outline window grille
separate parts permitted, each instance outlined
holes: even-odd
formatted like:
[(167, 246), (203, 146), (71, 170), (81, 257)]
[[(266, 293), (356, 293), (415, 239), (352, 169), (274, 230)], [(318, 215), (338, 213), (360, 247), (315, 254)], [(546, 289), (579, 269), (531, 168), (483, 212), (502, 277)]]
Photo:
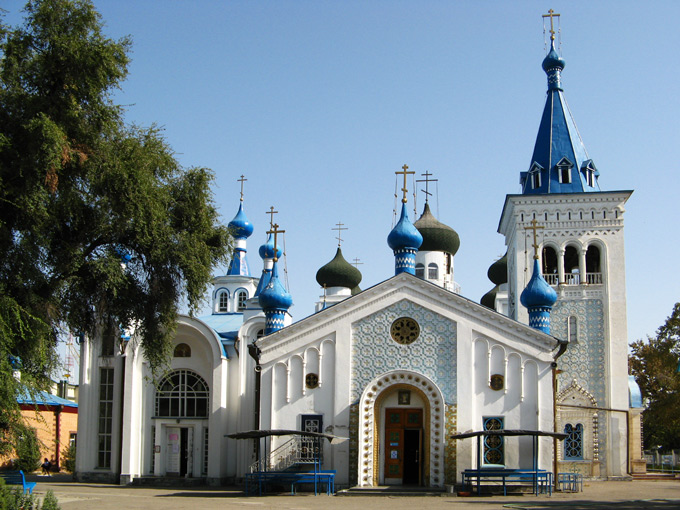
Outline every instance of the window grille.
[(423, 264), (419, 263), (420, 264), (416, 264), (415, 272), (415, 276), (419, 278), (424, 279), (425, 269)]
[(428, 279), (433, 280), (437, 280), (438, 278), (438, 268), (437, 264), (433, 263), (428, 264)]
[(177, 370), (165, 377), (161, 382), (156, 392), (155, 411), (157, 417), (208, 417), (209, 407), (209, 389), (207, 383), (197, 374), (189, 370)]
[(578, 343), (578, 324), (576, 316), (568, 316), (568, 338), (570, 343)]
[[(485, 464), (504, 465), (504, 440), (502, 436), (484, 436), (483, 447), (483, 463)], [(504, 417), (486, 417), (483, 422), (484, 430), (500, 430), (504, 429)]]
[(583, 425), (578, 423), (575, 427), (571, 424), (565, 424), (564, 432), (567, 436), (564, 441), (564, 457), (568, 460), (583, 460)]

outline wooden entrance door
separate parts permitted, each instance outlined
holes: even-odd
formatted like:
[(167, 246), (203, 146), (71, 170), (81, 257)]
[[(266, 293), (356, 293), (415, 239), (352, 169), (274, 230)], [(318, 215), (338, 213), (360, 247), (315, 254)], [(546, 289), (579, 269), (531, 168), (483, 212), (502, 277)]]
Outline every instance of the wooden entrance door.
[(384, 465), (384, 477), (386, 485), (420, 484), (422, 480), (422, 409), (411, 409), (389, 408), (385, 410)]

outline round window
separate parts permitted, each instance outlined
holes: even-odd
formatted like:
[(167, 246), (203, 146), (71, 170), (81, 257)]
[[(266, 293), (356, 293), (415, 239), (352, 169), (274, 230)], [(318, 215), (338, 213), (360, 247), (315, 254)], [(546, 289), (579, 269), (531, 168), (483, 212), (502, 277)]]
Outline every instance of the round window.
[(392, 338), (399, 344), (406, 345), (413, 343), (419, 336), (420, 332), (420, 328), (418, 322), (414, 319), (407, 317), (402, 317), (395, 320), (392, 324), (390, 330)]

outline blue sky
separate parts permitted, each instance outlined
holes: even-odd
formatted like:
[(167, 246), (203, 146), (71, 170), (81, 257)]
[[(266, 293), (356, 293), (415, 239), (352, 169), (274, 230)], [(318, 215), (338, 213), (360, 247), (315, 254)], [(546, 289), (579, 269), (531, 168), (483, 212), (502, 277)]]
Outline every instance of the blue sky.
[[(629, 342), (653, 334), (678, 301), (677, 162), (680, 111), (677, 65), (671, 62), (680, 45), (680, 34), (672, 21), (680, 18), (680, 2), (586, 1), (523, 2), (477, 1), (260, 1), (94, 0), (112, 39), (130, 34), (134, 43), (129, 77), (114, 100), (127, 106), (126, 120), (142, 125), (159, 124), (184, 166), (205, 166), (216, 172), (215, 197), (225, 223), (237, 213), (241, 174), (246, 175), (245, 210), (256, 230), (249, 240), (249, 262), (255, 275), (262, 269), (256, 249), (264, 242), (270, 205), (280, 212), (275, 219), (284, 230), (289, 289), (296, 305), (290, 310), (296, 320), (309, 315), (322, 292), (315, 280), (316, 270), (335, 256), (334, 225), (344, 223), (342, 250), (348, 260), (359, 259), (365, 289), (393, 275), (393, 256), (385, 241), (393, 222), (395, 174), (404, 163), (419, 174), (428, 171), (438, 180), (430, 206), (437, 217), (460, 233), (461, 247), (455, 258), (455, 277), (465, 296), (477, 301), (493, 286), (485, 275), (490, 264), (505, 252), (503, 237), (496, 231), (506, 193), (519, 193), (519, 173), (528, 169), (545, 97), (546, 77), (540, 66), (546, 50), (542, 16), (550, 8), (561, 14), (561, 47), (566, 66), (562, 76), (565, 94), (587, 149), (598, 168), (602, 190), (635, 190), (627, 206), (625, 221)], [(23, 1), (5, 0), (6, 22), (17, 23)], [(423, 210), (423, 193), (418, 193), (417, 211)]]

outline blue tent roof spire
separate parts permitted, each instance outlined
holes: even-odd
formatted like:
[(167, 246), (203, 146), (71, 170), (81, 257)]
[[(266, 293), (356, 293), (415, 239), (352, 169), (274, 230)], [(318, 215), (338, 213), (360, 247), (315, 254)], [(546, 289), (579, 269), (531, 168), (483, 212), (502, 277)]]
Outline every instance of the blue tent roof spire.
[(600, 192), (598, 181), (599, 173), (589, 156), (577, 128), (564, 96), (561, 79), (561, 74), (565, 66), (565, 62), (555, 49), (554, 32), (551, 27), (550, 50), (541, 65), (547, 76), (548, 84), (547, 97), (529, 169), (520, 173), (520, 182), (523, 194)]

